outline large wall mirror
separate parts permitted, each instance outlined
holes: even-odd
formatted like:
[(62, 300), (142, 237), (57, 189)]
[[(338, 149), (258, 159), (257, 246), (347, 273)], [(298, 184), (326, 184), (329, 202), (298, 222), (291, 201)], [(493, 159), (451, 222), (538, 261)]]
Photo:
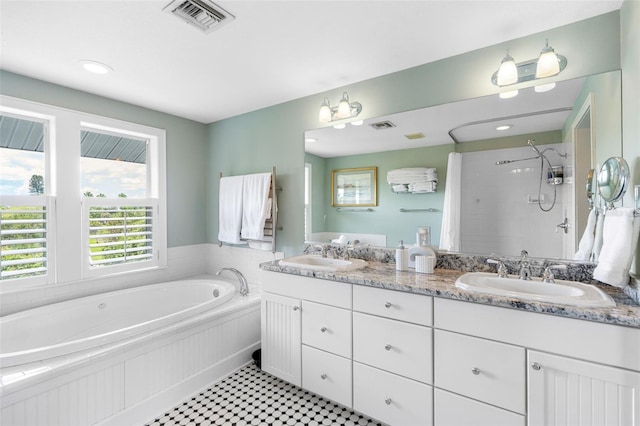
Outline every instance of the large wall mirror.
[[(305, 200), (305, 237), (307, 241), (326, 242), (345, 234), (348, 240), (355, 236), (367, 244), (395, 247), (400, 239), (412, 243), (419, 226), (430, 226), (432, 247), (439, 247), (449, 152), (462, 154), (462, 177), (453, 190), (461, 195), (460, 253), (518, 255), (523, 248), (535, 257), (572, 259), (589, 213), (586, 185), (590, 170), (599, 168), (607, 158), (622, 155), (621, 106), (621, 78), (619, 70), (606, 73), (558, 82), (554, 87), (522, 88), (516, 96), (507, 99), (494, 95), (367, 119), (360, 125), (347, 124), (343, 129), (328, 127), (305, 131), (305, 158), (307, 189)], [(331, 170), (377, 166), (378, 204), (369, 208), (340, 209), (331, 206)], [(414, 194), (393, 192), (387, 182), (387, 173), (391, 170), (411, 167), (435, 168), (438, 176), (436, 192)], [(537, 154), (544, 151), (546, 163)]]

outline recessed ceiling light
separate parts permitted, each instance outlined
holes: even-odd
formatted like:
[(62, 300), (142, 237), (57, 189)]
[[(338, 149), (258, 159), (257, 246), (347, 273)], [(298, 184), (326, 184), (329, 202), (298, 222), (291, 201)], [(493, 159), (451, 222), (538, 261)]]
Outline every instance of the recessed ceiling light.
[(509, 124), (507, 125), (503, 125), (496, 127), (496, 130), (501, 131), (507, 130), (513, 127), (514, 126)]
[(555, 88), (556, 85), (555, 81), (554, 83), (550, 83), (536, 86), (534, 87), (534, 91), (538, 93), (541, 93), (549, 91)]
[(346, 124), (342, 123), (343, 124), (339, 124), (332, 126), (336, 129), (344, 129), (346, 126)]
[(357, 120), (350, 123), (350, 124), (354, 126), (359, 126), (363, 124), (365, 122), (362, 120)]
[(318, 142), (316, 141), (319, 139), (315, 138), (310, 137), (306, 138), (305, 137), (305, 142), (310, 143)]
[(511, 91), (501, 92), (499, 95), (500, 98), (505, 99), (512, 98), (518, 95), (518, 90), (513, 90)]
[(79, 62), (85, 70), (93, 73), (100, 74), (106, 74), (110, 72), (113, 72), (113, 68), (105, 64), (96, 61), (88, 60), (80, 60)]

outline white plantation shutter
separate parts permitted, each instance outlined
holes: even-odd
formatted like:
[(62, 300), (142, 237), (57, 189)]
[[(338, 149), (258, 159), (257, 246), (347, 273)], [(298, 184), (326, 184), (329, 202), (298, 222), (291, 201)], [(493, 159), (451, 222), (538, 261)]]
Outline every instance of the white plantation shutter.
[(49, 223), (54, 223), (54, 197), (40, 196), (1, 196), (0, 201), (0, 280), (19, 279), (30, 279), (30, 282), (46, 282), (53, 280), (53, 231)]
[(96, 198), (83, 198), (83, 242), (85, 255), (84, 270), (86, 277), (106, 273), (105, 269), (110, 268), (110, 273), (157, 266), (159, 246), (154, 238), (155, 226), (158, 221), (158, 199)]

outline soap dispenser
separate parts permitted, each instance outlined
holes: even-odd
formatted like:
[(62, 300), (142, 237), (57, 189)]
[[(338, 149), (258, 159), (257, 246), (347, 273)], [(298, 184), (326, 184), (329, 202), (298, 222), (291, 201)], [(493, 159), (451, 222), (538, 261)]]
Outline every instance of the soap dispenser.
[(405, 248), (403, 239), (399, 241), (399, 246), (396, 250), (396, 270), (401, 271), (408, 271), (408, 250)]

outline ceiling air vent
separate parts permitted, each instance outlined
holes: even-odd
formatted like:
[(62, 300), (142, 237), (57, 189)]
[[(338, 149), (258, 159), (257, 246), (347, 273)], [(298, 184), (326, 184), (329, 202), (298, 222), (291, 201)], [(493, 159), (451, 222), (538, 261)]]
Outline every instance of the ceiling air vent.
[(381, 122), (371, 123), (370, 126), (377, 130), (387, 129), (391, 128), (396, 127), (392, 122), (388, 121), (383, 121)]
[(163, 10), (176, 16), (206, 33), (209, 33), (219, 28), (225, 24), (235, 19), (235, 17), (217, 5), (207, 0), (174, 0), (163, 9)]

